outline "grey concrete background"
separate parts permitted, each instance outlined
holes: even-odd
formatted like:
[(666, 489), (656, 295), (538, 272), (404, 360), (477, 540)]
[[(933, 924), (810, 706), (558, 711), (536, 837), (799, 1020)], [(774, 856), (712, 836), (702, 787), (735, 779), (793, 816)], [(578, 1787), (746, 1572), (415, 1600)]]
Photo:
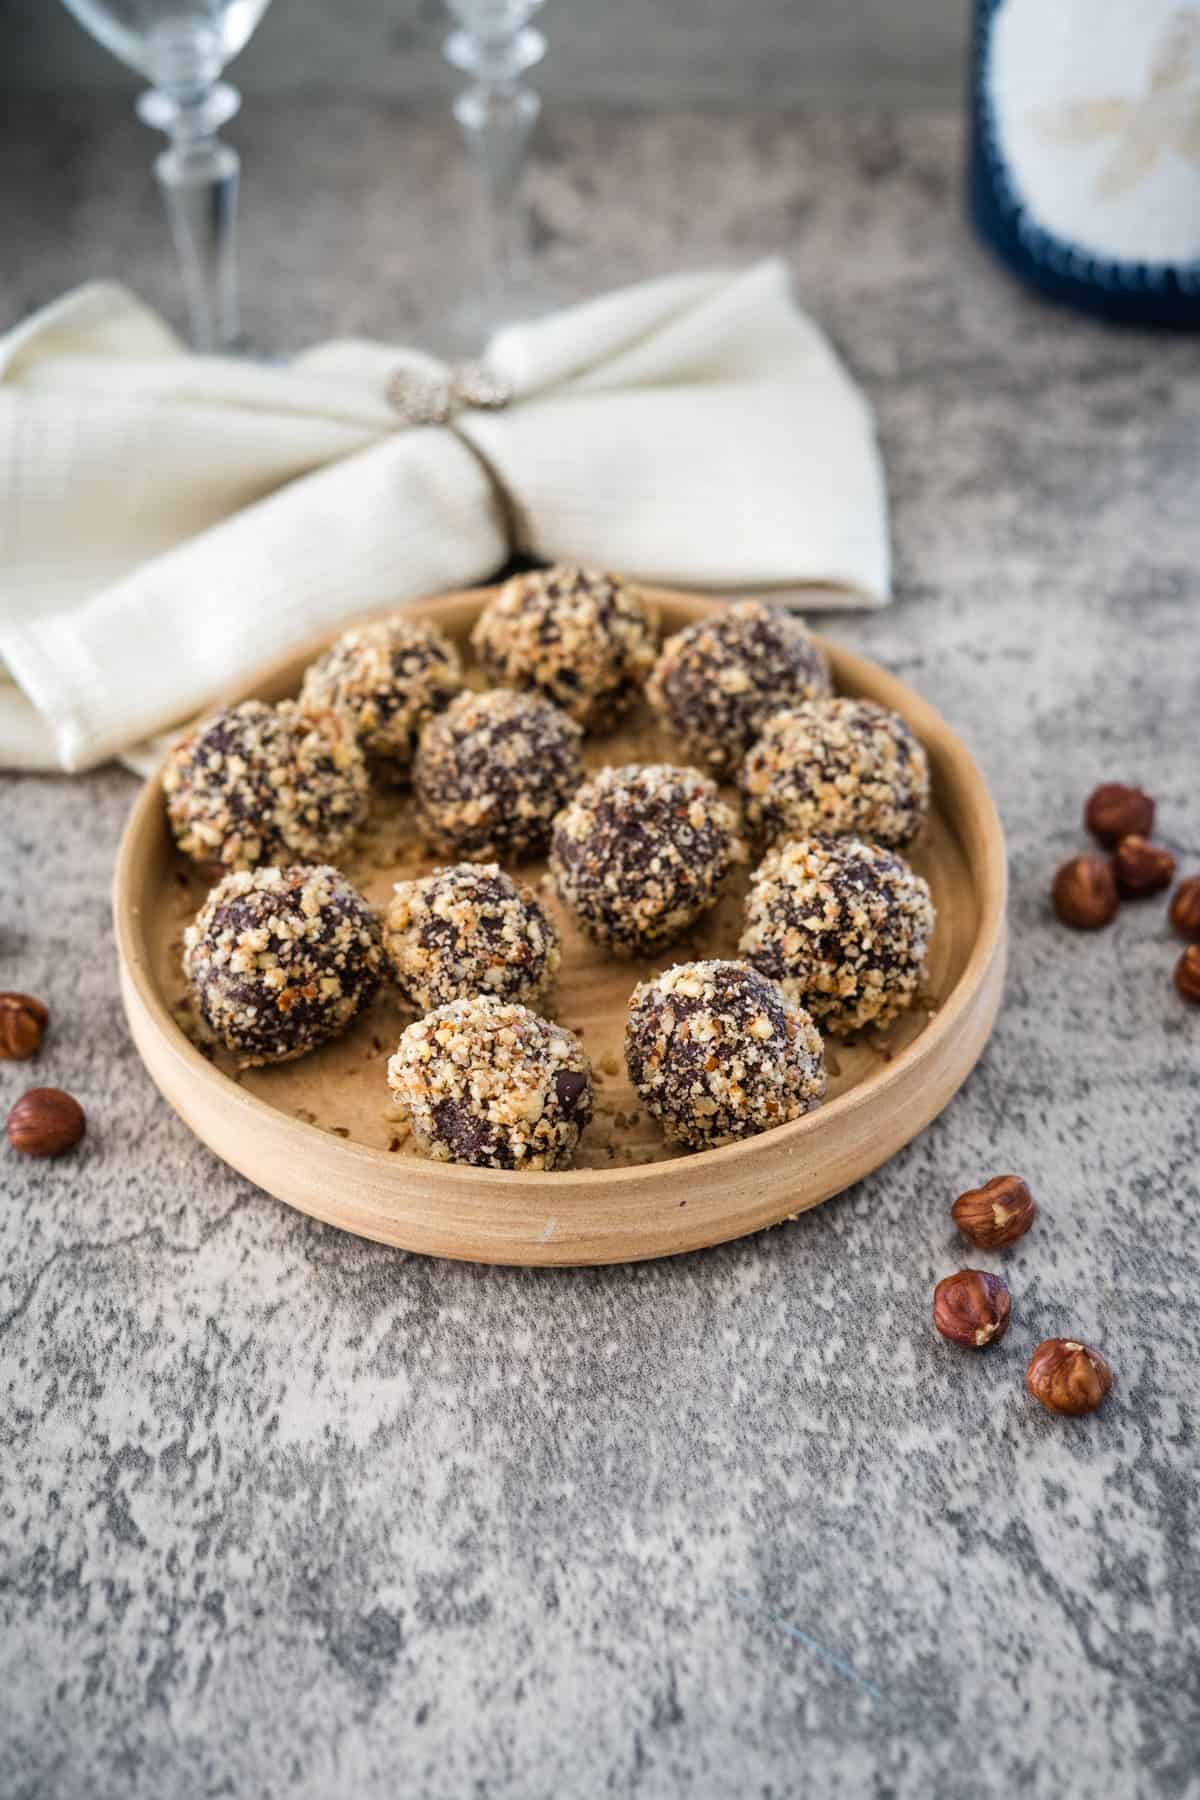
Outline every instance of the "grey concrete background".
[[(550, 42), (550, 55), (537, 79), (552, 98), (573, 102), (653, 105), (704, 104), (751, 106), (767, 103), (919, 105), (953, 103), (961, 88), (968, 0), (716, 0), (550, 0), (540, 20)], [(440, 0), (275, 0), (232, 75), (248, 94), (297, 92), (307, 89), (417, 102), (450, 90), (453, 79), (439, 59), (448, 16)], [(135, 90), (137, 79), (92, 43), (56, 0), (8, 0), (0, 9), (0, 83), (43, 92), (100, 85)]]
[[(1192, 343), (1117, 333), (1040, 306), (984, 259), (959, 222), (960, 131), (953, 118), (735, 118), (560, 109), (549, 117), (532, 186), (545, 257), (576, 288), (785, 248), (802, 297), (832, 332), (875, 404), (893, 493), (898, 599), (889, 611), (823, 623), (918, 686), (977, 750), (1011, 843), (1012, 961), (1005, 1006), (984, 1061), (935, 1125), (875, 1176), (796, 1223), (704, 1254), (644, 1267), (539, 1274), (453, 1266), (402, 1256), (320, 1228), (255, 1191), (197, 1146), (150, 1087), (121, 1022), (107, 910), (113, 850), (134, 786), (123, 773), (0, 783), (0, 983), (45, 995), (55, 1026), (35, 1078), (74, 1089), (92, 1120), (81, 1152), (56, 1164), (0, 1159), (0, 1785), (5, 1800), (330, 1800), (562, 1800), (563, 1795), (830, 1800), (1186, 1800), (1200, 1792), (1200, 1565), (1196, 1553), (1200, 1020), (1172, 992), (1173, 941), (1160, 902), (1130, 908), (1096, 938), (1059, 928), (1045, 898), (1055, 865), (1080, 845), (1082, 797), (1102, 777), (1141, 780), (1159, 796), (1162, 836), (1200, 869), (1197, 787), (1200, 369)], [(257, 341), (283, 348), (340, 330), (422, 333), (457, 254), (458, 161), (448, 127), (395, 106), (262, 99), (238, 126), (247, 168), (246, 308)], [(120, 273), (155, 302), (177, 307), (140, 129), (97, 100), (61, 136), (36, 104), (10, 111), (0, 152), (22, 196), (21, 256), (0, 262), (2, 317), (88, 273)], [(927, 1320), (933, 1282), (964, 1259), (946, 1210), (960, 1188), (1010, 1166), (1028, 1175), (1044, 1206), (1037, 1229), (1004, 1259), (1016, 1317), (1003, 1346), (973, 1358), (938, 1341)], [(1104, 1346), (1118, 1386), (1097, 1418), (1056, 1421), (1023, 1395), (1023, 1364), (1037, 1339), (1066, 1331)], [(0, 1064), (0, 1108), (27, 1085), (29, 1070)]]

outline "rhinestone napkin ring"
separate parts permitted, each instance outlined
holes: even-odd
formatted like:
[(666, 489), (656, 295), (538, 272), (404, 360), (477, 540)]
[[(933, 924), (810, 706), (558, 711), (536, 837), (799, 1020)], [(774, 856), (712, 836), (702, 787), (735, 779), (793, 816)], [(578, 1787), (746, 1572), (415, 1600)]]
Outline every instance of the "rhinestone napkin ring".
[(385, 396), (405, 426), (445, 425), (463, 410), (496, 410), (507, 406), (513, 398), (511, 386), (480, 362), (454, 364), (441, 374), (413, 369), (398, 369), (388, 383)]

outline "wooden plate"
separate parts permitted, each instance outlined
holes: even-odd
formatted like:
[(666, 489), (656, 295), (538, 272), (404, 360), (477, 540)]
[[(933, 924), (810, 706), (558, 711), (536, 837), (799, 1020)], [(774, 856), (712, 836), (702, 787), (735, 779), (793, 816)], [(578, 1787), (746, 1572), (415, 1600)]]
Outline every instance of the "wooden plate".
[[(830, 1095), (823, 1107), (799, 1121), (716, 1151), (687, 1154), (669, 1148), (625, 1078), (621, 1049), (628, 995), (642, 974), (694, 956), (734, 955), (745, 879), (733, 884), (711, 916), (653, 964), (615, 961), (579, 937), (551, 895), (546, 896), (564, 937), (556, 1016), (581, 1034), (597, 1074), (598, 1111), (570, 1173), (515, 1173), (436, 1164), (412, 1152), (390, 1104), (384, 1065), (408, 1017), (391, 994), (383, 995), (339, 1042), (291, 1065), (242, 1073), (193, 1039), (179, 957), (182, 930), (203, 899), (206, 884), (172, 847), (159, 779), (148, 781), (135, 805), (119, 851), (113, 903), (124, 1004), (137, 1048), (160, 1091), (203, 1142), (266, 1191), (332, 1225), (413, 1251), (469, 1260), (525, 1265), (606, 1263), (680, 1253), (752, 1232), (817, 1205), (880, 1165), (938, 1114), (978, 1060), (998, 1011), (1004, 972), (1006, 871), (1002, 829), (981, 776), (959, 741), (932, 707), (878, 667), (826, 641), (839, 691), (873, 697), (903, 714), (926, 745), (933, 773), (934, 813), (910, 858), (931, 884), (938, 915), (922, 998), (883, 1038), (829, 1045)], [(375, 902), (387, 899), (393, 882), (435, 866), (413, 834), (407, 799), (377, 794), (361, 842), (343, 866)], [(644, 710), (617, 733), (586, 744), (588, 765), (671, 758), (671, 747)], [(482, 591), (431, 599), (414, 608), (463, 644), (487, 594)], [(264, 672), (230, 700), (293, 694), (317, 644)], [(664, 633), (707, 615), (719, 602), (660, 592)], [(542, 880), (542, 865), (527, 865), (523, 879)]]

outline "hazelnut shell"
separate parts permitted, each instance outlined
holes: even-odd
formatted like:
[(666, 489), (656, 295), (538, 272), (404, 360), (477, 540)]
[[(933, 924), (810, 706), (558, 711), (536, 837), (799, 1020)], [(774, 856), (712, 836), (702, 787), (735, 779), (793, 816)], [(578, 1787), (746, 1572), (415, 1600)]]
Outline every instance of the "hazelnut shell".
[(1155, 801), (1139, 789), (1120, 783), (1105, 783), (1096, 788), (1087, 801), (1084, 818), (1087, 829), (1104, 845), (1111, 848), (1127, 835), (1150, 836), (1155, 816)]
[(994, 1177), (979, 1188), (967, 1191), (960, 1195), (951, 1208), (952, 1216), (960, 1231), (977, 1247), (987, 1249), (1002, 1248), (1015, 1242), (1029, 1230), (1037, 1214), (1037, 1205), (1026, 1182), (1017, 1175), (1008, 1174)]
[(1191, 944), (1183, 953), (1176, 964), (1174, 976), (1176, 989), (1183, 998), (1191, 1003), (1200, 1005), (1200, 944)]
[(1056, 1338), (1043, 1341), (1034, 1351), (1027, 1368), (1025, 1381), (1028, 1392), (1050, 1411), (1064, 1415), (1083, 1415), (1097, 1410), (1111, 1389), (1113, 1378), (1109, 1364), (1099, 1352), (1077, 1340)]
[(1011, 1296), (1007, 1285), (1001, 1277), (979, 1270), (963, 1269), (937, 1283), (933, 1298), (933, 1325), (944, 1338), (965, 1348), (979, 1350), (1001, 1341), (1011, 1321)]
[(1112, 868), (1118, 891), (1125, 898), (1144, 898), (1168, 888), (1175, 877), (1176, 860), (1170, 851), (1139, 836), (1129, 835), (1120, 841), (1113, 855)]
[(1111, 922), (1119, 909), (1119, 896), (1112, 868), (1106, 859), (1095, 854), (1084, 854), (1071, 859), (1059, 869), (1054, 881), (1052, 893), (1054, 908), (1060, 920), (1075, 929), (1090, 930), (1101, 928)]
[(56, 1088), (37, 1088), (27, 1092), (14, 1104), (7, 1118), (7, 1135), (12, 1148), (25, 1154), (42, 1157), (59, 1155), (73, 1148), (83, 1136), (86, 1128), (85, 1116), (78, 1102), (68, 1093)]
[(1200, 875), (1192, 875), (1181, 881), (1172, 898), (1169, 911), (1170, 924), (1182, 937), (1200, 943)]
[(37, 1056), (49, 1019), (49, 1011), (43, 1003), (30, 995), (16, 992), (0, 992), (0, 1060), (25, 1060)]

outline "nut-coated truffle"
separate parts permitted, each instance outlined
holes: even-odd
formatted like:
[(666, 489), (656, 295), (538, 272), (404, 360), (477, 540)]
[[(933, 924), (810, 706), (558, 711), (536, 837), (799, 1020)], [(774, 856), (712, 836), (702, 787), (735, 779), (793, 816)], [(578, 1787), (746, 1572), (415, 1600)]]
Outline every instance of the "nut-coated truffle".
[(472, 860), (531, 857), (545, 849), (554, 818), (583, 780), (580, 726), (542, 697), (496, 688), (483, 693), (463, 693), (424, 728), (412, 771), (419, 824), (437, 849)]
[(545, 1000), (553, 986), (560, 960), (559, 935), (531, 889), (518, 885), (495, 864), (457, 864), (420, 879), (397, 883), (384, 922), (384, 941), (403, 993), (422, 1013), (454, 1000), (480, 994), (535, 1007)]
[(770, 716), (778, 711), (830, 693), (828, 662), (800, 618), (752, 600), (728, 606), (715, 616), (686, 627), (666, 642), (647, 685), (647, 698), (690, 757), (722, 779), (732, 775)]
[(901, 716), (870, 700), (841, 697), (814, 701), (771, 717), (746, 757), (739, 779), (747, 826), (768, 843), (789, 836), (829, 833), (854, 835), (890, 847), (903, 847), (917, 834), (929, 807), (929, 772), (925, 750)]
[(456, 648), (434, 625), (399, 615), (347, 629), (305, 673), (299, 704), (306, 710), (335, 710), (345, 715), (365, 754), (382, 774), (395, 781), (407, 780), (420, 732), (429, 718), (444, 709), (465, 684), (461, 664)]
[(625, 954), (649, 952), (677, 938), (717, 901), (721, 884), (733, 863), (744, 856), (734, 813), (720, 798), (715, 782), (693, 769), (662, 765), (629, 765), (605, 769), (587, 783), (555, 822), (550, 862), (557, 892), (584, 931), (596, 941)]
[(856, 839), (824, 835), (790, 840), (770, 851), (753, 875), (747, 898), (740, 954), (806, 1008), (823, 1029), (837, 1035), (890, 1024), (917, 993), (936, 916), (928, 885), (896, 852)]
[(418, 1146), (432, 1158), (498, 1169), (553, 1170), (568, 1167), (594, 1108), (590, 1063), (578, 1040), (568, 1030), (547, 1021), (525, 1007), (481, 995), (449, 1002), (407, 1027), (388, 1065), (388, 1086), (410, 1121)]
[(775, 984), (742, 963), (715, 960), (679, 964), (637, 987), (632, 997), (625, 1041), (626, 1062), (631, 1081), (668, 1136), (692, 1148), (710, 1148), (752, 1135), (802, 1116), (821, 1102), (827, 1079), (820, 1036), (809, 1015)]
[(340, 1034), (373, 998), (387, 969), (378, 919), (358, 891), (333, 867), (299, 865), (233, 872), (213, 888), (184, 937), (184, 971), (203, 1020), (243, 1066), (286, 1062), (314, 1049)]
[(640, 691), (654, 663), (657, 645), (655, 616), (637, 589), (615, 576), (565, 565), (512, 577), (484, 609), (472, 634), (472, 645), (489, 680), (496, 685), (534, 691), (562, 708), (587, 731), (607, 730), (623, 714)]
[(163, 780), (170, 823), (180, 849), (195, 861), (244, 869), (262, 865), (333, 860), (346, 849), (367, 813), (368, 783), (365, 762), (352, 731), (337, 713), (304, 713), (291, 701), (274, 706), (252, 699), (204, 719), (175, 738), (164, 765)]

